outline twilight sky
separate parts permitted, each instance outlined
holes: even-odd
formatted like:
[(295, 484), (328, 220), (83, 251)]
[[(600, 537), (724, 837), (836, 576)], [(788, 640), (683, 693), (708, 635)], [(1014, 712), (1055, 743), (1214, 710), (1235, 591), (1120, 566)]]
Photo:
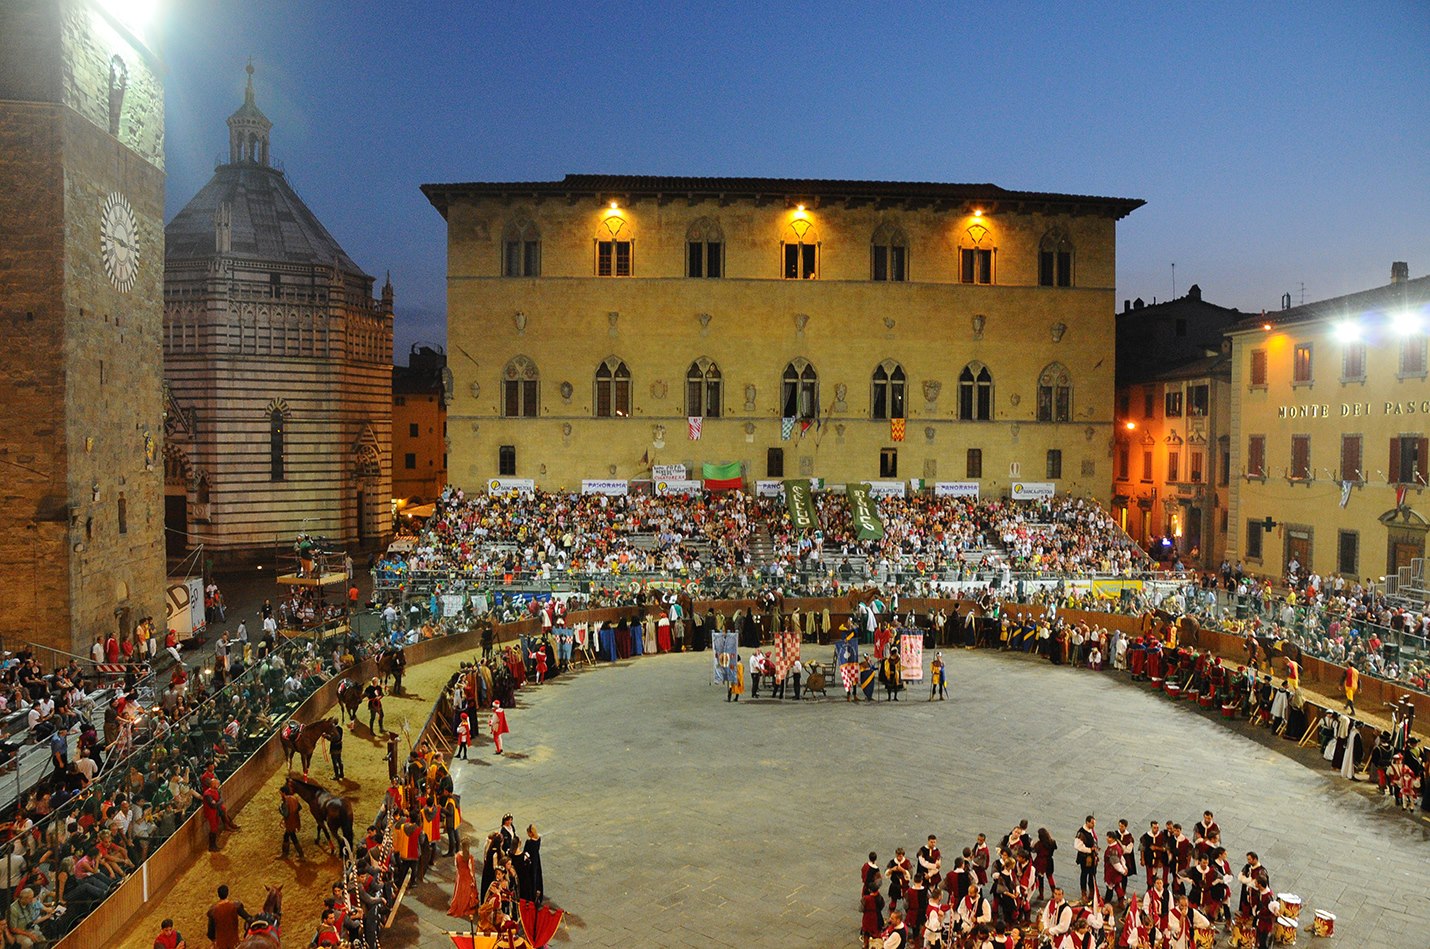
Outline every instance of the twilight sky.
[(1196, 281), (1209, 301), (1250, 310), (1278, 308), (1283, 291), (1311, 301), (1387, 283), (1392, 260), (1408, 260), (1412, 277), (1430, 271), (1430, 1), (1366, 2), (1031, 3), (666, 3), (319, 0), (160, 0), (155, 42), (167, 65), (168, 216), (175, 214), (207, 180), (228, 146), (224, 119), (241, 103), (245, 63), (253, 57), (259, 105), (274, 123), (272, 150), (296, 189), (352, 257), (379, 280), (390, 269), (396, 292), (398, 362), (413, 343), (445, 340), (445, 223), (417, 189), (425, 181), (556, 179), (569, 172), (992, 182), (1013, 189), (1140, 197), (1149, 203), (1120, 224), (1117, 298), (1171, 296), (1173, 262), (1178, 295)]

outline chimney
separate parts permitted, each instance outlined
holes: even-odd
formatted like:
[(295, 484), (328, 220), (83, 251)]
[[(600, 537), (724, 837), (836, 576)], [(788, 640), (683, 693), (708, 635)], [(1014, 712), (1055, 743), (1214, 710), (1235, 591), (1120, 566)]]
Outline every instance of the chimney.
[(1131, 311), (1131, 303), (1130, 299), (1124, 298), (1124, 313)]
[(1409, 278), (1408, 262), (1402, 261), (1397, 261), (1392, 263), (1391, 272), (1391, 284), (1396, 284), (1406, 282)]

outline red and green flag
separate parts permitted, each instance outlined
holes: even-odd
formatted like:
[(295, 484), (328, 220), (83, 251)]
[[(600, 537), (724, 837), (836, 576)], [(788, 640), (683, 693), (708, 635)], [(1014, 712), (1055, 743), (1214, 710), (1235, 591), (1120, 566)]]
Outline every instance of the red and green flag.
[(706, 490), (712, 491), (727, 490), (737, 490), (743, 487), (744, 482), (741, 463), (737, 462), (714, 464), (707, 463), (702, 465), (702, 476)]

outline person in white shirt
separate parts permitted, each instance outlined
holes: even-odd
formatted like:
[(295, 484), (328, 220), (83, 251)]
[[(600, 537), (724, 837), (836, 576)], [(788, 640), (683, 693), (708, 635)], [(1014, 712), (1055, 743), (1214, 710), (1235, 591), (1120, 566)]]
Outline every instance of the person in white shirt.
[(1041, 931), (1049, 938), (1054, 940), (1070, 930), (1073, 918), (1073, 911), (1071, 905), (1066, 901), (1063, 889), (1059, 887), (1053, 887), (1052, 897), (1044, 907), (1040, 915)]
[(792, 665), (790, 670), (790, 674), (793, 678), (794, 692), (794, 697), (797, 702), (801, 699), (801, 684), (803, 673), (803, 668), (801, 660), (796, 659)]

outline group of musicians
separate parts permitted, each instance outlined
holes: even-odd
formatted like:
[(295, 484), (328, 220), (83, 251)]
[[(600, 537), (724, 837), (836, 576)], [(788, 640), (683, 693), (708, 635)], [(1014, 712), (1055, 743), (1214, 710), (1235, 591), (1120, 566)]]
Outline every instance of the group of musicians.
[[(1074, 835), (1074, 853), (1079, 872), (1079, 900), (1071, 903), (1053, 877), (1056, 843), (1045, 827), (1030, 836), (1026, 819), (1004, 836), (994, 850), (983, 833), (946, 867), (935, 835), (910, 860), (902, 847), (882, 868), (873, 852), (862, 868), (862, 943), (889, 949), (1096, 949), (1189, 949), (1213, 946), (1221, 923), (1234, 947), (1268, 949), (1281, 912), (1287, 911), (1271, 892), (1269, 874), (1254, 851), (1247, 853), (1241, 870), (1234, 874), (1214, 816), (1207, 810), (1187, 837), (1179, 823), (1151, 821), (1147, 831), (1135, 837), (1126, 820), (1100, 834), (1094, 817), (1089, 815)], [(1139, 878), (1137, 858), (1141, 857), (1147, 891), (1139, 897), (1128, 885)], [(1052, 895), (1035, 914), (1033, 906), (1044, 898), (1045, 888)], [(1232, 889), (1240, 884), (1239, 900), (1232, 909)], [(887, 903), (881, 889), (887, 882)], [(1101, 868), (1101, 893), (1096, 877)]]

